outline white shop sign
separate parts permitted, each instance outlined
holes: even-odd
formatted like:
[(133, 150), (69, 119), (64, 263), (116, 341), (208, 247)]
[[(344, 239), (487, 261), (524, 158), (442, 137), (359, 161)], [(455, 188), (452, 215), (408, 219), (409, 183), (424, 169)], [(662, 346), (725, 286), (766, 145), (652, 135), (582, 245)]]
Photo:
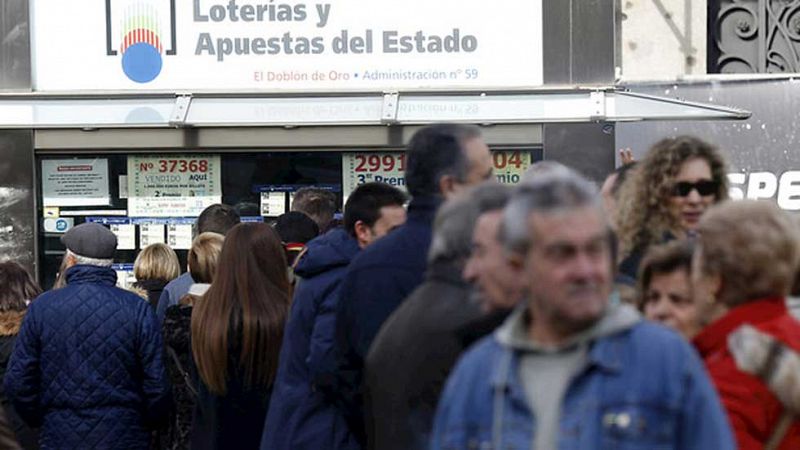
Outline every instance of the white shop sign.
[(314, 89), (336, 91), (431, 88), (435, 89), (532, 87), (543, 84), (542, 0), (404, 0), (345, 0), (340, 2), (291, 0), (132, 0), (31, 0), (33, 66), (35, 90), (155, 90), (246, 89), (283, 90)]

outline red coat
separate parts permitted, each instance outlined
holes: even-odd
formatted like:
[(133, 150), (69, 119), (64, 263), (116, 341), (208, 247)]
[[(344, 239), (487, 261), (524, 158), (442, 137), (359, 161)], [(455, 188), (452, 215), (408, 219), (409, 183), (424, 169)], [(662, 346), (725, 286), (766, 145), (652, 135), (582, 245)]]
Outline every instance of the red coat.
[[(781, 416), (784, 409), (776, 397), (772, 394), (767, 385), (752, 375), (739, 371), (727, 344), (728, 335), (745, 323), (750, 325), (763, 332), (771, 335), (793, 349), (800, 351), (800, 323), (788, 314), (784, 298), (771, 298), (747, 303), (732, 309), (724, 316), (708, 326), (692, 341), (703, 358), (710, 375), (718, 391), (736, 436), (740, 450), (760, 450), (769, 439)], [(795, 421), (785, 436), (779, 448), (783, 450), (800, 450), (800, 421)]]

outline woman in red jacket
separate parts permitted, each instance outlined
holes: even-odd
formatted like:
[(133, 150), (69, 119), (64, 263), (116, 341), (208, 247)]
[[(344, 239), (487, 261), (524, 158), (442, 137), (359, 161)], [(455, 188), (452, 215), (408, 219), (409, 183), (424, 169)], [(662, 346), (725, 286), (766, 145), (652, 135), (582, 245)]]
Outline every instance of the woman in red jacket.
[[(800, 449), (800, 422), (793, 420), (788, 428), (779, 425), (788, 414), (786, 408), (760, 378), (743, 371), (738, 367), (729, 347), (730, 335), (744, 325), (749, 325), (794, 350), (800, 350), (800, 324), (788, 314), (785, 301), (800, 254), (798, 247), (798, 234), (790, 218), (771, 202), (737, 201), (714, 207), (701, 219), (692, 273), (694, 294), (701, 316), (707, 325), (694, 339), (694, 344), (700, 353), (717, 388), (737, 438), (741, 450), (772, 448), (785, 449)], [(760, 373), (761, 378), (769, 377), (769, 373)]]

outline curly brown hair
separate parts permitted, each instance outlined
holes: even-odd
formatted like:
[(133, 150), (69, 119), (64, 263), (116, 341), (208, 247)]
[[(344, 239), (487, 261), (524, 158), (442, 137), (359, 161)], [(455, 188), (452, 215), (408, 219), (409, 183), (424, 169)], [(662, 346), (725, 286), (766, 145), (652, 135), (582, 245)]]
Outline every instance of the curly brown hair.
[(680, 136), (675, 138), (665, 138), (653, 145), (643, 160), (638, 164), (629, 180), (624, 183), (620, 191), (619, 210), (617, 217), (617, 229), (620, 241), (621, 256), (625, 257), (635, 250), (640, 250), (660, 241), (664, 234), (679, 227), (677, 220), (670, 214), (670, 202), (674, 181), (684, 162), (696, 158), (703, 158), (710, 166), (713, 180), (719, 185), (715, 196), (715, 203), (728, 199), (728, 184), (726, 163), (718, 149), (710, 144), (693, 136)]

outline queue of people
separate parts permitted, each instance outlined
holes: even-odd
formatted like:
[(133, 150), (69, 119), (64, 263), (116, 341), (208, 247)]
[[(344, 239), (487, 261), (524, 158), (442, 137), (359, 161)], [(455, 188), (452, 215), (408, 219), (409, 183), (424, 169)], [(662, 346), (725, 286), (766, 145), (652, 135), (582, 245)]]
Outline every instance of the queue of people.
[(800, 292), (800, 226), (771, 202), (728, 201), (725, 161), (716, 147), (689, 135), (660, 141), (639, 161), (629, 161), (608, 178), (601, 189), (578, 173), (557, 163), (534, 164), (517, 187), (492, 182), (492, 158), (477, 126), (440, 124), (418, 130), (406, 148), (406, 193), (382, 183), (361, 184), (346, 200), (341, 223), (334, 221), (335, 201), (328, 192), (311, 188), (298, 193), (291, 210), (274, 225), (241, 222), (233, 207), (213, 204), (198, 217), (186, 273), (180, 276), (174, 251), (160, 244), (142, 250), (134, 267), (139, 280), (133, 293), (116, 287), (112, 263), (117, 238), (101, 224), (81, 224), (61, 238), (67, 250), (57, 287), (42, 294), (25, 269), (14, 263), (0, 263), (0, 375), (4, 375), (0, 415), (0, 444), (5, 448), (304, 449), (385, 450), (498, 448), (800, 449), (800, 324), (790, 310), (790, 294)]

